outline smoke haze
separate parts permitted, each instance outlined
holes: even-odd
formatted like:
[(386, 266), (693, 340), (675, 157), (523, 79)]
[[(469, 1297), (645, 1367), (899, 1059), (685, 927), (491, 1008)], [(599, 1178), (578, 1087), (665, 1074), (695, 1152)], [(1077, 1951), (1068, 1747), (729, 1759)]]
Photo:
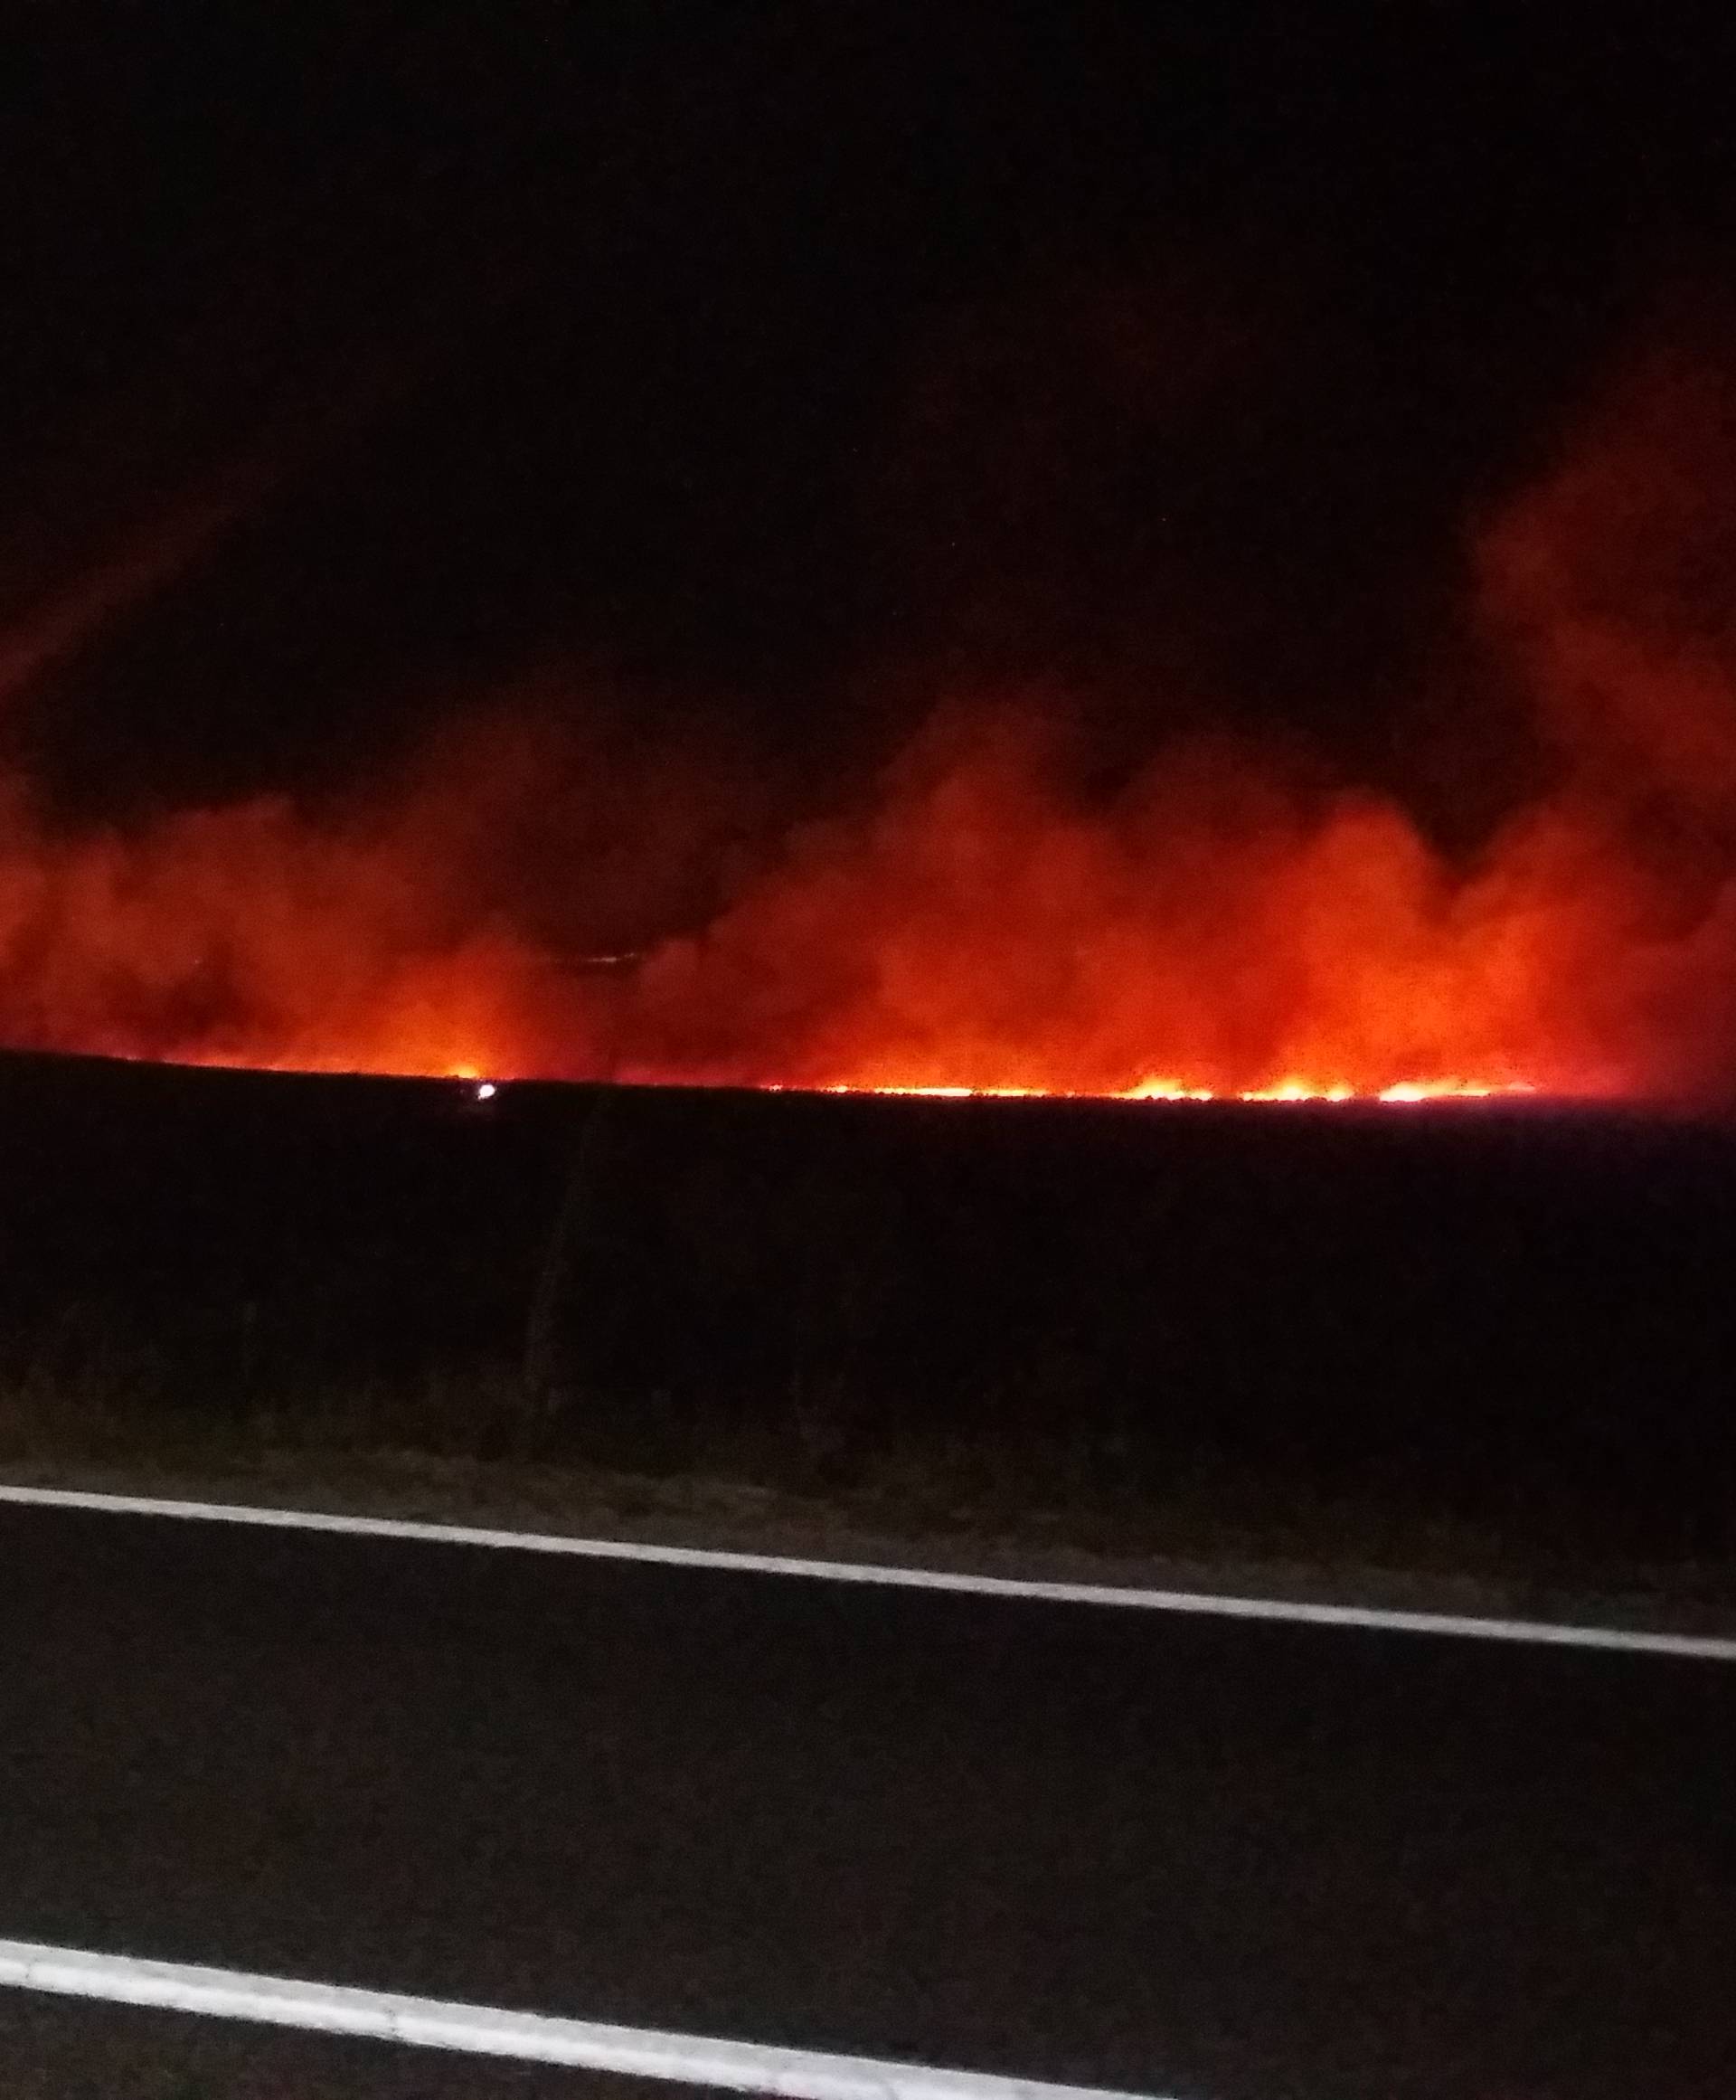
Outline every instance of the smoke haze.
[[(1568, 427), (1552, 459), (1469, 535), (1458, 643), (1525, 714), (1546, 785), (1451, 856), (1420, 818), (1332, 760), (1190, 725), (1187, 694), (1151, 695), (1157, 742), (1133, 763), (1093, 766), (1089, 680), (932, 671), (924, 724), (873, 777), (790, 826), (761, 766), (722, 740), (634, 727), (630, 692), (578, 709), (523, 698), (478, 709), (370, 787), (313, 801), (273, 794), (102, 828), (53, 819), (24, 773), (5, 782), (0, 842), (0, 1036), (14, 1045), (315, 1069), (583, 1077), (610, 1071), (647, 1081), (1115, 1093), (1371, 1093), (1523, 1088), (1593, 1095), (1723, 1098), (1736, 1067), (1736, 639), (1731, 629), (1736, 432), (1731, 364), (1711, 351), (1651, 348), (1630, 359)], [(137, 556), (65, 599), (95, 617), (157, 569)], [(588, 959), (627, 948), (638, 961), (602, 970)]]

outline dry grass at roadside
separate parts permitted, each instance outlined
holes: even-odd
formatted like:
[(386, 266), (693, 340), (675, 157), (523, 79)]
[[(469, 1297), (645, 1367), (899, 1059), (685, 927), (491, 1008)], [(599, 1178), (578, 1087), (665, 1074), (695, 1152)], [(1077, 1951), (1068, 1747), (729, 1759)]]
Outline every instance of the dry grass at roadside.
[(264, 1408), (223, 1417), (129, 1404), (113, 1392), (0, 1391), (0, 1478), (12, 1483), (160, 1495), (873, 1562), (905, 1562), (966, 1570), (1477, 1610), (1572, 1614), (1591, 1606), (1637, 1623), (1736, 1626), (1736, 1568), (1689, 1558), (1665, 1565), (1584, 1556), (1407, 1509), (1395, 1499), (1325, 1499), (1294, 1484), (1197, 1474), (1131, 1494), (1053, 1454), (984, 1451), (944, 1436), (843, 1456), (816, 1443), (773, 1453), (750, 1438), (675, 1452), (654, 1423), (637, 1454), (618, 1431), (604, 1455), (586, 1455), (583, 1438), (525, 1418), (514, 1387), (502, 1381), (473, 1389), (466, 1408), (455, 1386), (417, 1409), (401, 1398), (334, 1391), (307, 1408)]

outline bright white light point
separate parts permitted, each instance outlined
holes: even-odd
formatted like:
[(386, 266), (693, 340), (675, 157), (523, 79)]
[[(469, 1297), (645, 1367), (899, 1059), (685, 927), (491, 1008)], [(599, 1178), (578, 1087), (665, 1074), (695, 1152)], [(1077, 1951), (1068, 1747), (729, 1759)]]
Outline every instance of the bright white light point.
[(495, 1083), (483, 1081), (476, 1083), (474, 1089), (474, 1098), (478, 1101), (486, 1101), (495, 1097), (498, 1090)]

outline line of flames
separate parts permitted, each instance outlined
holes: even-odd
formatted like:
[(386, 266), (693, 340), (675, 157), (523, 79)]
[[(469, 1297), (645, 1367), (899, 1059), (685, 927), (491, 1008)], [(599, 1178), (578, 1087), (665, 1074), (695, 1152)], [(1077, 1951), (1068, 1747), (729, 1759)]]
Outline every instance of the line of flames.
[(1102, 1093), (1041, 1087), (920, 1083), (834, 1083), (813, 1088), (773, 1086), (762, 1091), (954, 1099), (1081, 1099), (1205, 1102), (1284, 1103), (1372, 1102), (1391, 1104), (1412, 1104), (1446, 1100), (1478, 1100), (1535, 1096), (1541, 1090), (1525, 1081), (1486, 1083), (1454, 1079), (1401, 1082), (1376, 1091), (1359, 1089), (1346, 1083), (1325, 1083), (1292, 1077), (1265, 1087), (1231, 1091), (1194, 1087), (1167, 1078), (1149, 1078), (1126, 1089)]
[[(1402, 1105), (1453, 1101), (1566, 1097), (1561, 1092), (1524, 1081), (1479, 1081), (1453, 1077), (1402, 1081), (1377, 1090), (1294, 1075), (1255, 1089), (1222, 1089), (1191, 1085), (1178, 1079), (1154, 1074), (1121, 1090), (1005, 1084), (976, 1085), (912, 1081), (758, 1082), (747, 1090), (760, 1093), (959, 1100), (1053, 1100), (1260, 1104), (1350, 1103)], [(475, 1063), (408, 1068), (393, 1074), (377, 1066), (353, 1067), (343, 1064), (262, 1063), (245, 1057), (210, 1053), (185, 1059), (161, 1060), (205, 1068), (269, 1071), (308, 1076), (437, 1076), (494, 1092), (514, 1075)], [(622, 1083), (652, 1087), (692, 1083), (624, 1068), (610, 1076)], [(120, 1053), (120, 1063), (159, 1062)]]

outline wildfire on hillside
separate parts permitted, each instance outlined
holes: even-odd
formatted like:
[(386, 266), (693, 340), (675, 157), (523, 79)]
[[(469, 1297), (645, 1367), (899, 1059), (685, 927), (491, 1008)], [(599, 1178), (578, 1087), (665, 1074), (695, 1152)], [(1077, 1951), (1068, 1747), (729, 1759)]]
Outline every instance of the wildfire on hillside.
[[(1195, 743), (1159, 752), (1109, 796), (1074, 784), (1060, 705), (945, 704), (857, 808), (794, 828), (696, 929), (648, 941), (632, 967), (599, 972), (576, 964), (530, 893), (598, 880), (585, 844), (606, 806), (652, 856), (690, 826), (694, 797), (659, 790), (621, 818), (621, 783), (606, 774), (543, 789), (534, 734), (493, 731), (340, 816), (316, 820), (280, 798), (174, 814), (141, 828), (68, 835), (46, 822), (25, 780), (0, 790), (0, 1038), (16, 1046), (315, 1071), (561, 1077), (891, 1093), (1410, 1102), (1447, 1096), (1726, 1094), (1736, 1074), (1736, 663), (1729, 639), (1732, 579), (1720, 568), (1736, 440), (1720, 380), (1658, 364), (1618, 389), (1545, 475), (1477, 535), (1468, 627), (1527, 695), (1555, 781), (1465, 857), (1449, 857), (1393, 798), (1363, 788), (1307, 781), (1246, 748)], [(533, 855), (512, 813), (551, 796)]]

